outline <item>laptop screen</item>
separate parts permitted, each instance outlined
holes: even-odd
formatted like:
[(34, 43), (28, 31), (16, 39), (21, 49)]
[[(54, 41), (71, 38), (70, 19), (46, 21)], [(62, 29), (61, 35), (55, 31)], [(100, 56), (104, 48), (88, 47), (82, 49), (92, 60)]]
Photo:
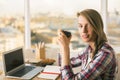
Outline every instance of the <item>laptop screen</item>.
[(23, 55), (22, 48), (19, 48), (19, 49), (9, 52), (6, 54), (4, 54), (4, 62), (5, 60), (4, 64), (5, 62), (6, 72), (13, 70), (11, 69), (14, 69), (19, 66), (24, 64), (24, 60)]

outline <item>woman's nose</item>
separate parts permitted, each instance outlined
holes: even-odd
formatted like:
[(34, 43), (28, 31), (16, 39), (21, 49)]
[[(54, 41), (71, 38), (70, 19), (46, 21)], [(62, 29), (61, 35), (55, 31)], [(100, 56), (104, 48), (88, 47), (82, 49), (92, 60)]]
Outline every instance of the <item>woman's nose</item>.
[(83, 27), (82, 30), (83, 33), (86, 33), (87, 32), (87, 28), (85, 27)]

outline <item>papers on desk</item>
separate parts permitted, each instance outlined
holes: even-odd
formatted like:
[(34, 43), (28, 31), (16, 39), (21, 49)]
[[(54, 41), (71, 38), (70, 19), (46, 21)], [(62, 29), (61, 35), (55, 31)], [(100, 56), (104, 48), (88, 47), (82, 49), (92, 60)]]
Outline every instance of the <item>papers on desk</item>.
[(57, 78), (60, 74), (60, 67), (58, 66), (48, 65), (44, 68), (43, 72), (40, 73), (37, 77), (51, 80), (56, 80)]

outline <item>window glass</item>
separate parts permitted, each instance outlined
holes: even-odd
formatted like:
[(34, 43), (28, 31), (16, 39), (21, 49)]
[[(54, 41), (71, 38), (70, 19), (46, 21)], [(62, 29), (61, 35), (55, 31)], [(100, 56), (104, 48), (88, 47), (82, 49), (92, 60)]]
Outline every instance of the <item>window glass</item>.
[(107, 18), (108, 22), (108, 31), (107, 29), (109, 41), (113, 46), (118, 47), (120, 46), (120, 36), (119, 38), (120, 32), (120, 4), (119, 6), (120, 0), (108, 0), (108, 20)]
[(7, 51), (14, 48), (21, 46), (25, 45), (24, 44), (24, 0), (0, 0), (0, 53), (4, 52), (2, 51)]
[(57, 30), (60, 29), (66, 30), (71, 32), (72, 33), (71, 48), (74, 49), (78, 48), (80, 46), (84, 46), (84, 45), (79, 36), (77, 28), (77, 20), (76, 13), (84, 9), (89, 8), (95, 9), (99, 11), (100, 11), (100, 0), (91, 0), (93, 1), (87, 0), (83, 0), (85, 1), (79, 0), (48, 0), (30, 0), (31, 19), (31, 31), (32, 35), (31, 37), (32, 47), (34, 47), (34, 44), (42, 41), (46, 43), (50, 48), (55, 47), (55, 45), (53, 46), (49, 46), (51, 45), (56, 44)]
[[(77, 28), (77, 20), (76, 13), (84, 9), (90, 8), (95, 9), (100, 12), (101, 4), (101, 0), (91, 0), (93, 1), (85, 0), (84, 1), (78, 0), (35, 0), (29, 0), (30, 2), (30, 15), (31, 23), (30, 21), (31, 35), (31, 43), (33, 48), (35, 44), (42, 41), (43, 43), (44, 41), (47, 46), (47, 47), (54, 48), (56, 48), (57, 42), (56, 44), (57, 30), (60, 29), (61, 29), (69, 31), (72, 33), (71, 48), (74, 49), (84, 45), (82, 41), (79, 36)], [(0, 38), (0, 53), (4, 51), (6, 51), (15, 48), (15, 47), (24, 46), (24, 0), (0, 0)], [(119, 5), (120, 1), (118, 0), (108, 0), (108, 17), (107, 15), (108, 24), (107, 31), (108, 35), (107, 35), (109, 42), (114, 46), (118, 46), (119, 48), (120, 41), (119, 37), (120, 33), (120, 27), (119, 29), (120, 23), (120, 7)]]

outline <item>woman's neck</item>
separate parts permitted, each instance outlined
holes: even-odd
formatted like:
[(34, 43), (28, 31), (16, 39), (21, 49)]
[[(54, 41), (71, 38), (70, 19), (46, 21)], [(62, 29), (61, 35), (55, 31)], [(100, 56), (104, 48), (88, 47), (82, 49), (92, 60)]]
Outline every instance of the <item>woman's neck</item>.
[(89, 44), (92, 49), (91, 53), (92, 52), (96, 51), (95, 50), (95, 43), (92, 42), (90, 43)]

